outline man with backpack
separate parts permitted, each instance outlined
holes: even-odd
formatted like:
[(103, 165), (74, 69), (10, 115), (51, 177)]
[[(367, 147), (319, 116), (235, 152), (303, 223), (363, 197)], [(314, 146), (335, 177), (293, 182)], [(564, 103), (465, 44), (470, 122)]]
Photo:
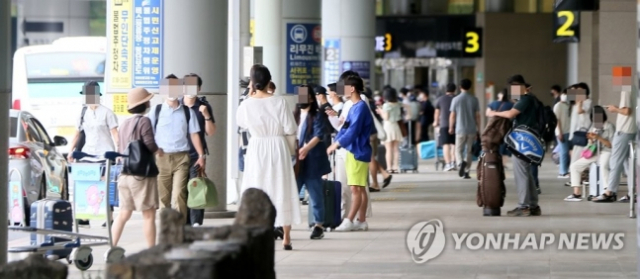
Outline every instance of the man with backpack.
[[(205, 97), (199, 97), (196, 95), (185, 95), (181, 102), (185, 106), (191, 108), (192, 112), (197, 118), (198, 126), (202, 128), (198, 133), (203, 150), (206, 155), (209, 154), (206, 142), (205, 136), (209, 137), (214, 135), (216, 130), (215, 120), (213, 116), (211, 105), (208, 102)], [(189, 150), (190, 163), (189, 180), (198, 176), (198, 167), (195, 166), (199, 156), (193, 142), (190, 138), (189, 141), (190, 152)], [(188, 209), (187, 214), (187, 223), (195, 227), (203, 225), (204, 213), (204, 209)], [(197, 74), (192, 73), (185, 76), (184, 79), (191, 78), (197, 78), (197, 92), (201, 92), (202, 80)]]
[[(172, 208), (178, 210), (183, 216), (185, 223), (187, 216), (187, 208), (186, 204), (187, 192), (187, 185), (191, 165), (190, 156), (190, 140), (197, 153), (197, 159), (193, 166), (197, 169), (205, 167), (205, 153), (199, 133), (200, 129), (196, 115), (190, 108), (181, 104), (177, 98), (184, 92), (173, 88), (179, 86), (169, 86), (169, 92), (165, 102), (156, 106), (149, 114), (149, 118), (153, 126), (156, 142), (159, 148), (156, 162), (159, 170), (158, 181), (158, 191), (161, 208)], [(170, 75), (165, 79), (177, 79), (176, 75)]]
[[(514, 119), (514, 127), (524, 125), (539, 131), (541, 138), (549, 138), (549, 131), (552, 140), (557, 123), (552, 111), (549, 107), (545, 107), (541, 102), (526, 89), (526, 83), (524, 79), (521, 75), (514, 75), (507, 80), (512, 89), (512, 97), (517, 100), (514, 106), (511, 110), (500, 112), (491, 111), (487, 113), (489, 117), (501, 117), (509, 119)], [(519, 205), (514, 210), (507, 212), (508, 216), (541, 216), (541, 210), (538, 204), (538, 194), (534, 180), (532, 164), (522, 158), (516, 156), (513, 161), (514, 176), (519, 200)], [(524, 94), (518, 95), (513, 91), (522, 92)], [(548, 110), (551, 110), (551, 115), (548, 114)]]

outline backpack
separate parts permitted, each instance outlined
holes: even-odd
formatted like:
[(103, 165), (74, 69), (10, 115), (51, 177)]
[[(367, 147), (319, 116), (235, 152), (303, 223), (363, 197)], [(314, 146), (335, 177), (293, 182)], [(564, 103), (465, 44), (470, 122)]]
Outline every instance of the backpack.
[(75, 147), (75, 151), (82, 151), (83, 148), (86, 142), (86, 135), (84, 130), (82, 127), (84, 121), (84, 117), (86, 113), (88, 107), (84, 106), (82, 109), (81, 115), (80, 124), (78, 128), (79, 129), (79, 133), (77, 141)]
[[(154, 129), (157, 129), (157, 125), (159, 120), (159, 116), (162, 106), (162, 104), (160, 104), (156, 106), (155, 113), (155, 118)], [(186, 120), (187, 125), (189, 125), (190, 119), (190, 108), (186, 106), (182, 105), (183, 110), (185, 114)], [(187, 133), (187, 137), (189, 137), (189, 133)]]
[(552, 142), (555, 138), (555, 132), (557, 125), (557, 119), (553, 110), (550, 106), (546, 106), (540, 101), (535, 97), (534, 98), (536, 104), (536, 108), (538, 124), (537, 131), (541, 138), (546, 142)]

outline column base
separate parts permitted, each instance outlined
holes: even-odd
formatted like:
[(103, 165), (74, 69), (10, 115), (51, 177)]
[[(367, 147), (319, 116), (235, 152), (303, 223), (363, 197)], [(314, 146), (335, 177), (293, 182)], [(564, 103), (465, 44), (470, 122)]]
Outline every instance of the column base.
[(220, 211), (211, 211), (205, 210), (204, 217), (206, 219), (218, 219), (235, 218), (236, 212), (237, 211), (230, 211), (226, 210)]

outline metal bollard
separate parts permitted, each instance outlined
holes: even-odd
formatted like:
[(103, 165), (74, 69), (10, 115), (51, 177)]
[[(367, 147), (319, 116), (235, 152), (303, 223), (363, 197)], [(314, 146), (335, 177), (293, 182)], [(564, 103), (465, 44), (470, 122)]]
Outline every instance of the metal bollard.
[(629, 206), (630, 211), (629, 214), (629, 218), (636, 218), (635, 206), (636, 202), (635, 194), (636, 188), (635, 190), (636, 184), (636, 157), (635, 146), (633, 142), (629, 142), (630, 147), (629, 166), (630, 170), (627, 178), (628, 184)]

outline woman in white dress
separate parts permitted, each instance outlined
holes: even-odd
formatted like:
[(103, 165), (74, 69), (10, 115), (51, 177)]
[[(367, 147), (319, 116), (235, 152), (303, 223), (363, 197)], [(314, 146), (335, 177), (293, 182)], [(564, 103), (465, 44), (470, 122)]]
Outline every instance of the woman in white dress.
[(246, 153), (244, 175), (242, 183), (242, 191), (251, 188), (257, 188), (262, 190), (269, 196), (277, 211), (275, 227), (283, 227), (283, 245), (285, 250), (292, 250), (290, 236), (291, 224), (301, 224), (301, 217), (297, 186), (292, 161), (292, 156), (286, 136), (296, 134), (297, 127), (293, 114), (289, 109), (285, 99), (279, 96), (274, 96), (266, 91), (272, 77), (269, 71), (264, 65), (253, 65), (250, 73), (253, 93), (251, 97), (242, 102), (237, 111), (237, 123), (239, 127), (249, 130), (251, 137)]

